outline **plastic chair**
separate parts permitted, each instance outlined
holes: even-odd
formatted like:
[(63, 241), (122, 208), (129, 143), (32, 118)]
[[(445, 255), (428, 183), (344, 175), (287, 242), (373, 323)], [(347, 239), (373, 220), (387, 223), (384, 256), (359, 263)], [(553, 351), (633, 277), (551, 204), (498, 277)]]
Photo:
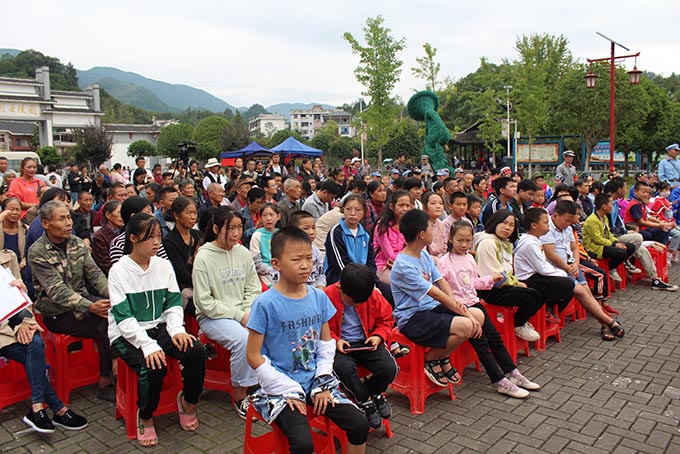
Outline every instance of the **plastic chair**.
[(212, 345), (218, 356), (207, 361), (204, 384), (204, 388), (207, 389), (229, 393), (232, 397), (233, 402), (233, 389), (231, 380), (230, 365), (230, 352), (225, 348), (210, 339), (204, 333), (200, 337), (201, 343), (205, 346)]
[[(574, 296), (569, 302), (567, 306), (559, 313), (560, 323), (560, 328), (564, 328), (567, 318), (571, 317), (573, 321), (585, 319), (585, 310)], [(580, 318), (580, 311), (584, 312), (583, 313), (583, 318)]]
[(475, 370), (479, 372), (481, 369), (480, 362), (476, 352), (468, 340), (466, 341), (453, 352), (450, 357), (451, 364), (457, 369), (461, 377), (461, 382), (462, 384), (463, 371), (468, 365), (474, 363)]
[(536, 351), (544, 351), (546, 348), (548, 337), (554, 337), (558, 343), (561, 342), (560, 329), (560, 324), (556, 323), (548, 323), (546, 320), (546, 311), (545, 306), (542, 306), (538, 312), (531, 317), (530, 321), (540, 336), (540, 339), (533, 344)]
[[(244, 438), (244, 454), (286, 454), (290, 452), (290, 447), (287, 438), (281, 430), (276, 424), (271, 424), (271, 430), (259, 436), (254, 436), (252, 430), (254, 419), (264, 422), (263, 418), (251, 404), (248, 409), (246, 420), (246, 426)], [(333, 430), (330, 419), (322, 415), (314, 415), (311, 407), (307, 405), (307, 418), (310, 424), (315, 453), (328, 454), (335, 454), (336, 450), (333, 435)]]
[(627, 285), (627, 272), (624, 265), (620, 264), (616, 269), (618, 273), (622, 280), (620, 283), (615, 282), (610, 276), (610, 272), (609, 261), (608, 259), (603, 258), (598, 260), (598, 266), (604, 270), (609, 280), (609, 287), (611, 293), (615, 292), (617, 288), (620, 289), (625, 289)]
[[(136, 438), (137, 429), (138, 391), (138, 375), (122, 360), (118, 358), (118, 374), (116, 394), (116, 402), (115, 419), (123, 418), (125, 422), (127, 436), (130, 440)], [(178, 393), (182, 390), (183, 386), (179, 363), (175, 358), (166, 356), (167, 365), (168, 371), (163, 383), (159, 405), (154, 414), (154, 416), (170, 413), (178, 411), (176, 400)]]
[(18, 402), (31, 398), (31, 389), (25, 373), (24, 367), (21, 363), (11, 360), (5, 360), (5, 358), (0, 358), (0, 409)]
[[(656, 268), (658, 278), (664, 281), (664, 282), (668, 282), (668, 264), (667, 251), (660, 252), (656, 249), (652, 247), (646, 247), (651, 256)], [(645, 278), (649, 277), (643, 268), (642, 273), (636, 274), (631, 275), (631, 281), (634, 285), (638, 281)]]
[(407, 356), (397, 359), (399, 367), (399, 372), (394, 382), (390, 384), (390, 388), (399, 393), (407, 397), (410, 403), (410, 412), (414, 414), (424, 414), (425, 401), (427, 397), (440, 391), (448, 388), (450, 399), (455, 401), (455, 396), (452, 384), (450, 384), (446, 387), (440, 387), (431, 382), (426, 376), (424, 372), (424, 365), (426, 348), (421, 346), (417, 345), (404, 336), (395, 328), (392, 333), (391, 341), (400, 343), (410, 348), (410, 352)]
[(503, 341), (512, 359), (516, 364), (518, 352), (523, 351), (525, 356), (530, 357), (528, 342), (516, 336), (514, 329), (514, 316), (517, 310), (517, 307), (509, 307), (493, 305), (482, 301), (482, 304), (491, 318), (492, 322), (500, 334)]

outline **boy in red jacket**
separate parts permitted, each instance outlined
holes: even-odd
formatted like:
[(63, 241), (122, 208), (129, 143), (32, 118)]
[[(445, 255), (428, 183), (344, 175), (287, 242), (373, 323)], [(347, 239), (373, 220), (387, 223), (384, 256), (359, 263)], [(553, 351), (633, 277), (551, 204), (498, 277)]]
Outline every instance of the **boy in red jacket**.
[[(336, 341), (336, 351), (333, 369), (346, 389), (351, 392), (364, 412), (370, 425), (374, 428), (379, 428), (383, 420), (391, 417), (391, 408), (383, 393), (396, 377), (398, 369), (395, 360), (385, 346), (394, 325), (392, 314), (392, 308), (379, 291), (374, 289), (375, 273), (364, 264), (352, 263), (346, 266), (342, 272), (338, 283), (329, 286), (324, 290), (336, 309), (336, 313), (329, 321), (331, 335)], [(372, 375), (362, 381), (356, 371), (359, 365), (370, 371)]]

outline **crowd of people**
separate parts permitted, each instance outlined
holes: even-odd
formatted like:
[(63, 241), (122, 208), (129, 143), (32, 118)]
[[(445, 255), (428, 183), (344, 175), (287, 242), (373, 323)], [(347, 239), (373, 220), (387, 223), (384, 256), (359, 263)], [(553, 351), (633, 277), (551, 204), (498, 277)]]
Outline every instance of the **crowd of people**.
[[(180, 426), (189, 432), (199, 429), (197, 410), (209, 352), (183, 324), (194, 316), (203, 335), (230, 351), (234, 409), (245, 420), (251, 404), (267, 422), (276, 424), (289, 440), (292, 452), (312, 452), (306, 412), (325, 414), (347, 433), (348, 452), (364, 452), (368, 431), (392, 415), (384, 392), (399, 372), (395, 360), (409, 354), (409, 348), (390, 341), (394, 327), (416, 344), (428, 347), (422, 372), (436, 385), (445, 387), (462, 379), (448, 358), (457, 347), (469, 340), (498, 393), (522, 400), (541, 387), (520, 373), (482, 303), (517, 308), (513, 320), (516, 336), (531, 343), (541, 338), (530, 320), (545, 307), (546, 323), (560, 323), (561, 312), (573, 298), (599, 322), (602, 341), (621, 339), (626, 332), (609, 300), (611, 282), (621, 282), (620, 272), (639, 274), (643, 268), (654, 290), (674, 291), (679, 288), (661, 278), (649, 249), (667, 252), (669, 264), (680, 261), (680, 235), (674, 211), (680, 168), (676, 161), (680, 146), (670, 146), (663, 180), (639, 171), (629, 193), (625, 180), (613, 172), (602, 182), (587, 172), (577, 175), (568, 150), (551, 187), (540, 174), (525, 178), (506, 167), (486, 173), (432, 168), (424, 154), (418, 167), (407, 168), (400, 157), (384, 176), (358, 157), (345, 159), (342, 167), (326, 169), (321, 160), (283, 161), (276, 154), (266, 163), (238, 159), (227, 169), (216, 160), (148, 170), (143, 157), (128, 176), (118, 164), (91, 177), (86, 166), (73, 165), (61, 180), (54, 168), (40, 175), (37, 163), (28, 157), (3, 194), (0, 216), (0, 262), (16, 276), (12, 284), (26, 290), (34, 300), (40, 323), (28, 308), (0, 324), (0, 355), (24, 364), (32, 391), (32, 407), (23, 421), (38, 432), (49, 433), (57, 426), (76, 431), (87, 426), (86, 418), (63, 406), (46, 377), (42, 330), (95, 339), (99, 354), (98, 398), (115, 402), (115, 357), (139, 374), (138, 442), (145, 447), (159, 443), (153, 420), (170, 355), (182, 364), (183, 389), (177, 397)], [(368, 377), (358, 376), (359, 365), (371, 372)]]

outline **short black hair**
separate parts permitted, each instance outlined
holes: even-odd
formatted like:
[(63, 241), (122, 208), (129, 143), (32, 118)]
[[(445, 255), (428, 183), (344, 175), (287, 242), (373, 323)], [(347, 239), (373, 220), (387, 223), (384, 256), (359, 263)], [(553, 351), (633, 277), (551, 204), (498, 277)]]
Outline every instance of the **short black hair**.
[(310, 212), (303, 210), (299, 210), (301, 211), (296, 211), (291, 214), (288, 220), (288, 225), (295, 227), (299, 227), (300, 222), (304, 219), (310, 219), (308, 218), (314, 219), (314, 216)]
[(618, 191), (622, 188), (623, 188), (625, 184), (625, 180), (621, 177), (611, 178), (606, 184), (605, 187), (605, 191), (610, 194), (612, 194)]
[(611, 194), (604, 192), (602, 192), (595, 197), (594, 206), (595, 204), (595, 209), (598, 210), (608, 203), (611, 199), (612, 198)]
[(459, 191), (452, 193), (449, 199), (449, 203), (453, 203), (455, 199), (467, 199), (467, 195), (463, 192)]
[(635, 192), (639, 191), (642, 187), (649, 187), (649, 184), (645, 182), (641, 181), (636, 181), (635, 185), (634, 186), (634, 190)]
[(406, 242), (410, 243), (414, 241), (420, 232), (426, 231), (429, 223), (429, 215), (422, 210), (416, 209), (412, 209), (403, 215), (399, 222), (399, 228)]
[(517, 190), (518, 192), (523, 191), (535, 191), (539, 189), (537, 185), (533, 180), (529, 179), (523, 179), (518, 183)]
[(482, 204), (482, 201), (473, 195), (472, 194), (468, 194), (467, 196), (468, 206), (469, 208), (473, 203), (477, 203)]
[(363, 303), (367, 301), (373, 293), (375, 284), (375, 273), (370, 268), (363, 264), (357, 263), (350, 263), (342, 270), (339, 281), (341, 291), (351, 298), (356, 303)]
[(564, 214), (575, 215), (576, 213), (576, 205), (573, 201), (565, 200), (561, 200), (556, 203), (554, 208), (553, 213), (559, 215), (566, 215)]
[(497, 226), (505, 221), (508, 217), (512, 217), (516, 220), (513, 232), (511, 234), (508, 239), (513, 244), (518, 238), (519, 234), (518, 223), (512, 211), (508, 209), (500, 209), (491, 215), (487, 221), (485, 218), (485, 232), (491, 234), (495, 234)]
[(252, 203), (258, 199), (263, 198), (265, 198), (266, 194), (265, 194), (264, 190), (258, 187), (252, 187), (248, 192), (246, 197), (248, 202)]
[(522, 218), (522, 225), (527, 231), (531, 230), (531, 224), (538, 223), (543, 215), (548, 216), (548, 212), (542, 208), (533, 207), (526, 210)]
[(499, 194), (501, 189), (503, 189), (507, 187), (509, 183), (515, 181), (508, 177), (499, 177), (493, 181), (492, 188), (493, 186), (494, 193)]
[(177, 189), (173, 186), (164, 186), (158, 192), (156, 196), (156, 200), (160, 200), (167, 194), (178, 193)]
[[(357, 189), (362, 193), (366, 192), (367, 186), (365, 182), (363, 180), (359, 179), (353, 179), (348, 186), (348, 192), (355, 190), (353, 189)], [(338, 193), (336, 195), (340, 193), (338, 191)]]
[(282, 228), (274, 234), (271, 240), (271, 257), (273, 258), (280, 259), (285, 252), (286, 244), (294, 242), (307, 244), (311, 247), (312, 242), (307, 233), (300, 229), (289, 225)]
[(404, 184), (404, 188), (405, 190), (409, 190), (415, 188), (422, 188), (422, 182), (421, 180), (414, 177), (409, 177), (411, 178), (407, 178)]
[(332, 180), (326, 180), (316, 189), (324, 191), (334, 196), (336, 196), (342, 192), (342, 188), (339, 184)]

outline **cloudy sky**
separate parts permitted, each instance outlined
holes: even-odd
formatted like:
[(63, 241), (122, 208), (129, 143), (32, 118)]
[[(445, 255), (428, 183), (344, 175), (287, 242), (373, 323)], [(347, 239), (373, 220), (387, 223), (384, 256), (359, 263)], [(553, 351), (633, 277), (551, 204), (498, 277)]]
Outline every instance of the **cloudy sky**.
[(428, 42), (437, 48), (442, 77), (460, 78), (476, 69), (482, 56), (497, 64), (504, 58), (515, 59), (517, 54), (513, 47), (517, 36), (535, 33), (563, 34), (569, 41), (573, 56), (578, 59), (606, 57), (609, 53), (609, 43), (594, 33), (599, 31), (641, 54), (638, 68), (662, 74), (680, 73), (680, 34), (678, 21), (680, 6), (679, 0), (615, 1), (598, 0), (542, 1), (486, 1), (422, 0), (418, 2), (375, 0), (333, 2), (300, 0), (288, 2), (265, 0), (233, 1), (119, 0), (114, 2), (98, 0), (36, 0), (29, 2), (9, 0), (3, 4), (3, 23), (0, 29), (0, 47), (23, 49), (33, 48), (82, 69), (98, 66), (111, 66), (159, 80), (202, 88), (236, 106), (248, 106), (256, 102), (266, 106), (280, 102), (321, 102), (338, 105), (358, 99), (362, 90), (352, 73), (359, 61), (341, 35), (347, 30), (363, 42), (362, 27), (367, 17), (381, 14), (394, 36), (406, 38), (406, 49), (399, 55), (405, 64), (395, 92), (407, 100), (414, 89), (424, 88), (424, 83), (410, 75), (416, 57), (423, 55), (422, 44)]

